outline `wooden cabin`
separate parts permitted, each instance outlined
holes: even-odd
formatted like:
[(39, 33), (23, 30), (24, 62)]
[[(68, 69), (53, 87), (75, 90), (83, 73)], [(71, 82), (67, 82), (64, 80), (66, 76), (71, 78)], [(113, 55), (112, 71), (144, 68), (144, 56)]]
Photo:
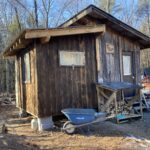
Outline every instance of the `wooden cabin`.
[(150, 38), (142, 33), (124, 23), (107, 13), (92, 5), (91, 5), (86, 8), (57, 28), (45, 29), (28, 29), (22, 32), (4, 52), (4, 57), (14, 56), (16, 64), (16, 91), (17, 107), (18, 107), (37, 117), (46, 117), (60, 114), (63, 108), (97, 108), (98, 106), (95, 83), (106, 81), (124, 81), (134, 83), (140, 83), (140, 50), (150, 47)]

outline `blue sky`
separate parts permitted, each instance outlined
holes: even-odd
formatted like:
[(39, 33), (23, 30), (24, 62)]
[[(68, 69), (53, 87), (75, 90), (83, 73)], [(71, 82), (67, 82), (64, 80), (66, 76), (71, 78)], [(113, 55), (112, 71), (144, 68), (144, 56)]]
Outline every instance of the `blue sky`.
[[(61, 9), (66, 0), (54, 0), (53, 7), (52, 5), (51, 11), (49, 17), (50, 15), (50, 27), (54, 27), (56, 23), (57, 24), (60, 24), (71, 17), (77, 13), (76, 7), (74, 2), (77, 1), (79, 1), (80, 2), (78, 6), (78, 11), (82, 10), (83, 9), (89, 5), (92, 4), (96, 4), (95, 1), (96, 0), (72, 0), (73, 3), (69, 5), (65, 11), (61, 12)], [(116, 11), (112, 13), (112, 15), (121, 20), (125, 22), (129, 18), (124, 18), (126, 17), (130, 17), (131, 13), (132, 14), (131, 10), (135, 11), (139, 0), (116, 0), (115, 6), (118, 8), (118, 6), (119, 6), (123, 7), (123, 11)], [(133, 26), (138, 28), (139, 23), (137, 21), (136, 24), (132, 24), (132, 18), (130, 22), (129, 20), (129, 24), (131, 23)], [(30, 0), (25, 0), (32, 6), (34, 4), (30, 3), (34, 1)], [(133, 16), (131, 17), (134, 19), (135, 16)], [(42, 0), (38, 0), (39, 3)], [(40, 15), (38, 16), (42, 18), (42, 16)]]

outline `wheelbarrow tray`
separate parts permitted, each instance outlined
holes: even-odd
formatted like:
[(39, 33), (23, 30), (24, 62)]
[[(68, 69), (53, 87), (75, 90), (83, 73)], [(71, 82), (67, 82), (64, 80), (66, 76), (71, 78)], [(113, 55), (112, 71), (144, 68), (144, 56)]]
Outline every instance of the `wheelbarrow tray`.
[(95, 114), (97, 112), (93, 109), (79, 109), (75, 108), (77, 109), (69, 108), (71, 109), (67, 108), (69, 109), (63, 109), (62, 112), (68, 119), (69, 121), (75, 125), (85, 124), (86, 123), (93, 122), (95, 119)]

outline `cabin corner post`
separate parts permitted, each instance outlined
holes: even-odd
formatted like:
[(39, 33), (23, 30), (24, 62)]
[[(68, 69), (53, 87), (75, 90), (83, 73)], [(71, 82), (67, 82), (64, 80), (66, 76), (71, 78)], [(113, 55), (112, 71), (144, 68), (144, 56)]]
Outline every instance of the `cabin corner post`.
[(15, 88), (16, 102), (16, 106), (19, 107), (19, 77), (18, 66), (17, 55), (15, 58)]
[(34, 40), (34, 44), (35, 58), (35, 62), (34, 60), (35, 66), (35, 91), (36, 95), (35, 93), (36, 103), (37, 106), (36, 107), (35, 113), (36, 111), (36, 116), (39, 116), (39, 98), (37, 97), (39, 97), (38, 93), (39, 95), (38, 88), (38, 66), (37, 61), (38, 57), (37, 53), (38, 47), (36, 41), (37, 40)]
[(101, 45), (101, 37), (102, 35), (101, 34), (97, 34), (95, 37), (95, 41), (96, 55), (96, 62), (97, 76), (97, 82), (103, 82), (103, 71), (102, 68), (103, 70), (102, 65), (101, 50), (102, 50)]
[[(103, 61), (104, 61), (102, 57), (103, 55), (103, 45), (102, 47), (103, 42), (102, 44), (103, 40), (102, 39), (104, 38), (104, 34), (96, 34), (95, 37), (95, 43), (96, 59), (96, 73), (97, 83), (103, 82), (104, 81), (103, 74)], [(100, 95), (100, 91), (103, 91), (103, 89), (102, 89), (98, 86), (96, 86), (97, 99), (98, 105), (98, 111), (101, 111), (101, 103), (104, 102), (104, 97)]]
[(23, 92), (22, 78), (22, 60), (20, 55), (18, 59), (19, 63), (18, 66), (19, 64), (19, 71), (20, 77), (19, 75), (20, 87), (20, 94), (21, 104), (21, 108), (22, 110), (25, 109), (24, 103)]
[(135, 68), (135, 80), (136, 84), (140, 84), (141, 76), (140, 63), (140, 49), (138, 49), (134, 51), (135, 58), (134, 59), (135, 63), (134, 61), (136, 67)]
[(120, 64), (119, 65), (120, 69), (119, 67), (120, 71), (120, 81), (123, 82), (123, 59), (122, 61), (123, 53), (123, 49), (121, 47), (119, 50), (119, 60)]
[(38, 125), (38, 130), (40, 131), (49, 130), (47, 129), (52, 129), (54, 127), (54, 123), (52, 119), (52, 116), (41, 116), (41, 114), (39, 110), (41, 109), (40, 105), (39, 90), (39, 79), (38, 81), (39, 77), (38, 74), (40, 70), (38, 69), (39, 57), (38, 51), (40, 50), (39, 45), (38, 45), (36, 40), (34, 40), (34, 45), (35, 59), (34, 64), (35, 62), (35, 90), (36, 106), (35, 115), (37, 119)]

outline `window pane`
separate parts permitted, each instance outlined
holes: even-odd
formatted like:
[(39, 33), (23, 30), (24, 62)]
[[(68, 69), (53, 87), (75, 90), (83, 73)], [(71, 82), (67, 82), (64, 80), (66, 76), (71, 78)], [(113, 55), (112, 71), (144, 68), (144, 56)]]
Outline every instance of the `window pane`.
[(131, 75), (131, 56), (123, 56), (123, 69), (124, 75)]
[(25, 82), (29, 82), (30, 80), (30, 62), (29, 53), (25, 54), (23, 57), (23, 59), (22, 64), (23, 62), (22, 67), (22, 73), (23, 81)]
[(63, 66), (84, 66), (85, 64), (85, 52), (80, 52), (76, 51), (72, 52), (68, 51), (60, 51), (59, 53), (59, 57), (60, 65)]
[(24, 56), (26, 56), (26, 64), (25, 62), (26, 66), (26, 81), (30, 81), (30, 64), (29, 57), (29, 53), (28, 53)]

